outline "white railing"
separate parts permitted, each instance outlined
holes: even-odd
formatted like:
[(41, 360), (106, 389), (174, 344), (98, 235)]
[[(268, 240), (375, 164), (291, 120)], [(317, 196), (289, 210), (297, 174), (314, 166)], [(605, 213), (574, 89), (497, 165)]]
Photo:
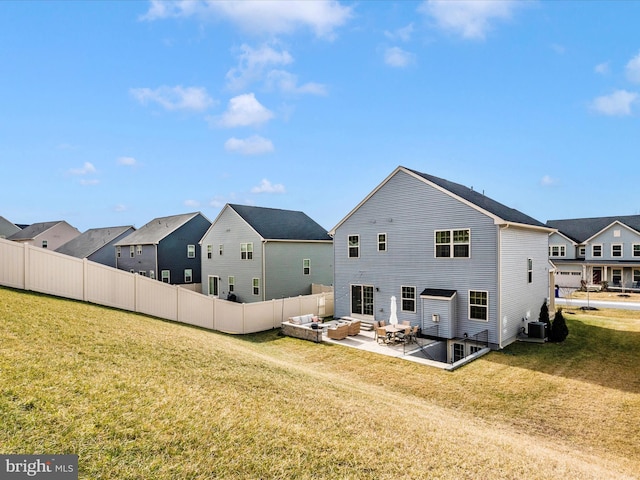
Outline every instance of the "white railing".
[(234, 303), (201, 294), (190, 289), (164, 283), (83, 259), (79, 259), (52, 251), (29, 245), (0, 239), (0, 285), (63, 297), (150, 315), (169, 320), (233, 334), (244, 334), (279, 328), (282, 321), (291, 316), (306, 314), (333, 316), (333, 292), (328, 292), (247, 304)]

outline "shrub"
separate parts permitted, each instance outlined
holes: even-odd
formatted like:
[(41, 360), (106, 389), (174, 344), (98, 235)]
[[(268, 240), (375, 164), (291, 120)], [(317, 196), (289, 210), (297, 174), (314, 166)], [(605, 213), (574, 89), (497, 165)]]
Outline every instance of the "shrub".
[(551, 331), (551, 326), (552, 328), (551, 322), (549, 318), (549, 312), (547, 303), (545, 299), (541, 307), (538, 321), (545, 323), (545, 335), (550, 337)]
[(568, 328), (565, 320), (562, 313), (562, 309), (558, 309), (551, 327), (550, 337), (550, 341), (555, 342), (563, 342), (568, 335)]

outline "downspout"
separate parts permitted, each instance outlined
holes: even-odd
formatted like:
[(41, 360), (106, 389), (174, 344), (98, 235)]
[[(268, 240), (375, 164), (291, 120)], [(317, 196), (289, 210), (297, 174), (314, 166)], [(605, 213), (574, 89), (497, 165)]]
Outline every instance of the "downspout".
[(503, 298), (502, 286), (502, 232), (510, 227), (508, 223), (499, 228), (498, 233), (498, 249), (497, 256), (498, 261), (497, 290), (498, 294), (497, 311), (498, 347), (500, 350), (503, 346), (503, 337), (502, 314), (502, 296)]
[(262, 301), (266, 301), (266, 287), (267, 289), (266, 282), (266, 246), (267, 240), (263, 238), (262, 245), (262, 284), (263, 286)]

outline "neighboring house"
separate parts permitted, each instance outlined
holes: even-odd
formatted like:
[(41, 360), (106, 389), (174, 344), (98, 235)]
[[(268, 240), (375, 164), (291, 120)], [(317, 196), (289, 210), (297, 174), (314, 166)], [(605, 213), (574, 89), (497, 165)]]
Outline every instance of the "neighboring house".
[(134, 232), (115, 243), (116, 268), (156, 279), (166, 283), (177, 284), (199, 284), (201, 280), (201, 263), (199, 241), (212, 223), (200, 212), (156, 218)]
[(479, 344), (469, 340), (477, 339), (493, 348), (501, 348), (516, 340), (529, 321), (537, 321), (543, 303), (549, 299), (550, 266), (547, 253), (549, 228), (542, 223), (465, 186), (399, 166), (330, 232), (334, 239), (334, 264), (335, 317), (349, 316), (367, 321), (382, 320), (389, 322), (391, 297), (397, 297), (397, 319), (419, 326), (423, 334), (438, 338), (447, 346), (448, 361), (455, 361), (480, 349)]
[(81, 234), (76, 228), (70, 225), (65, 221), (53, 221), (45, 222), (35, 223), (26, 227), (10, 236), (6, 239), (35, 246), (54, 250)]
[(136, 230), (133, 226), (117, 226), (115, 227), (110, 227), (90, 229), (56, 249), (57, 252), (72, 256), (81, 259), (86, 258), (91, 261), (112, 267), (116, 267), (116, 250), (114, 244)]
[(227, 204), (222, 210), (200, 242), (203, 253), (202, 263), (203, 293), (224, 298), (233, 295), (237, 301), (249, 303), (279, 298), (310, 294), (312, 283), (330, 285), (333, 279), (333, 253), (332, 240), (326, 230), (302, 212), (261, 207)]
[(548, 221), (547, 225), (557, 230), (549, 236), (549, 258), (556, 268), (556, 284), (562, 288), (580, 288), (583, 283), (587, 285), (599, 285), (605, 282), (611, 287), (640, 289), (640, 214), (631, 216), (622, 216), (553, 220)]
[(21, 228), (4, 218), (5, 217), (0, 216), (0, 238), (6, 238), (20, 231)]

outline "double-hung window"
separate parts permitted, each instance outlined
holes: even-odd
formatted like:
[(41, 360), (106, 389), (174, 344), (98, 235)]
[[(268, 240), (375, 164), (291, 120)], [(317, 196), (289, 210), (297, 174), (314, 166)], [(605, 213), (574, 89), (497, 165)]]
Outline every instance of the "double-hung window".
[(637, 243), (632, 245), (632, 256), (635, 257), (640, 257), (640, 244)]
[(528, 283), (532, 283), (533, 267), (533, 262), (532, 258), (528, 258), (527, 261), (527, 271)]
[(184, 282), (187, 283), (191, 283), (193, 280), (193, 274), (192, 269), (185, 269), (184, 272)]
[(249, 260), (253, 258), (253, 243), (241, 243), (241, 259), (245, 260)]
[(438, 258), (466, 258), (470, 257), (470, 229), (459, 229), (457, 230), (441, 230), (435, 231), (435, 256)]
[(192, 245), (187, 245), (187, 258), (195, 258), (196, 254), (196, 250), (195, 245), (191, 244)]
[(410, 286), (401, 286), (401, 310), (408, 312), (416, 312), (416, 287)]
[(469, 291), (469, 319), (475, 320), (488, 321), (488, 291)]
[(260, 279), (258, 278), (253, 278), (252, 281), (252, 285), (253, 295), (257, 295), (256, 296), (260, 295)]
[(133, 258), (135, 257), (135, 246), (131, 245), (130, 248), (130, 257)]
[(602, 257), (602, 245), (600, 244), (596, 244), (598, 245), (592, 245), (592, 256), (595, 257)]
[(387, 251), (387, 234), (385, 233), (379, 233), (378, 236), (378, 240), (377, 242), (378, 246), (378, 250), (379, 252), (383, 252)]
[(209, 244), (207, 246), (207, 259), (212, 259), (213, 246)]
[(311, 260), (309, 259), (303, 259), (303, 275), (310, 275), (310, 264)]
[(621, 244), (612, 244), (611, 247), (611, 256), (614, 257), (622, 257), (623, 255), (623, 245)]
[(564, 245), (550, 245), (549, 248), (549, 256), (552, 257), (565, 257), (566, 255), (566, 246)]
[(348, 258), (359, 258), (360, 243), (359, 239), (359, 235), (349, 235), (348, 238)]

